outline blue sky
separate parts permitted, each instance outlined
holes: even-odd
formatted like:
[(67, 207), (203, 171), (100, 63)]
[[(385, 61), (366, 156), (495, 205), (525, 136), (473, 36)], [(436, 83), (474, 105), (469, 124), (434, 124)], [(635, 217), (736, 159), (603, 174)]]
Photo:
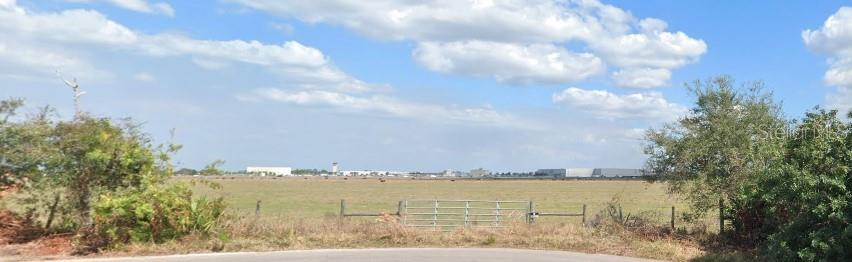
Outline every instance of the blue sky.
[(58, 69), (65, 78), (75, 77), (88, 93), (83, 98), (83, 109), (96, 116), (135, 118), (158, 142), (168, 142), (170, 129), (176, 129), (175, 141), (185, 146), (176, 158), (181, 166), (198, 167), (217, 159), (225, 160), (227, 169), (240, 169), (248, 165), (279, 165), (303, 168), (326, 168), (335, 160), (345, 169), (414, 170), (432, 171), (484, 167), (500, 171), (522, 171), (552, 167), (641, 167), (643, 160), (641, 132), (684, 115), (692, 101), (682, 84), (726, 73), (741, 82), (760, 80), (783, 102), (786, 113), (795, 118), (814, 106), (844, 109), (852, 108), (852, 10), (842, 1), (781, 3), (766, 1), (578, 1), (520, 0), (424, 1), (415, 5), (402, 1), (357, 1), (335, 0), (295, 1), (234, 0), (221, 1), (61, 0), (29, 1), (0, 0), (0, 63), (1, 97), (26, 97), (30, 110), (47, 104), (55, 107), (61, 117), (69, 118), (74, 110), (70, 92), (54, 74)]

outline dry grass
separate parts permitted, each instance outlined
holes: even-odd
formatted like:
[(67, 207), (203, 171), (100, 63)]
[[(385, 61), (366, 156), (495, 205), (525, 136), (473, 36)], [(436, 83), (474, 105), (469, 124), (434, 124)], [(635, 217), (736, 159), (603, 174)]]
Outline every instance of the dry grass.
[(393, 217), (382, 217), (372, 220), (339, 220), (335, 218), (312, 219), (293, 219), (264, 217), (259, 219), (251, 218), (236, 218), (222, 226), (221, 231), (227, 238), (191, 236), (180, 240), (159, 244), (135, 244), (121, 247), (104, 255), (146, 255), (209, 252), (263, 251), (333, 248), (441, 247), (492, 247), (561, 250), (683, 261), (698, 257), (704, 254), (695, 242), (666, 233), (656, 234), (639, 233), (617, 227), (590, 228), (568, 223), (513, 224), (503, 228), (463, 229), (447, 232), (418, 229), (403, 226)]
[[(492, 247), (557, 250), (608, 254), (680, 261), (714, 257), (702, 250), (701, 243), (707, 236), (699, 234), (674, 233), (664, 229), (668, 207), (675, 205), (680, 211), (683, 204), (665, 194), (663, 185), (634, 181), (445, 181), (388, 180), (385, 184), (374, 180), (351, 179), (343, 180), (307, 179), (237, 179), (217, 180), (224, 188), (219, 191), (211, 191), (203, 187), (196, 188), (196, 193), (209, 196), (224, 196), (229, 203), (232, 214), (211, 236), (194, 235), (164, 243), (145, 243), (122, 246), (97, 256), (149, 255), (209, 252), (264, 251), (333, 248), (445, 247)], [(652, 212), (647, 217), (648, 225), (626, 229), (623, 225), (596, 222), (594, 228), (580, 225), (579, 218), (548, 218), (531, 225), (521, 223), (495, 229), (461, 229), (445, 232), (409, 228), (399, 224), (395, 217), (345, 219), (341, 224), (336, 215), (341, 197), (347, 199), (353, 212), (395, 211), (397, 201), (403, 199), (431, 199), (534, 200), (541, 211), (577, 211), (584, 203), (589, 205), (589, 221), (602, 213), (614, 195), (621, 195), (625, 213), (639, 214), (662, 207), (662, 215)], [(260, 218), (251, 216), (257, 199), (264, 199)]]

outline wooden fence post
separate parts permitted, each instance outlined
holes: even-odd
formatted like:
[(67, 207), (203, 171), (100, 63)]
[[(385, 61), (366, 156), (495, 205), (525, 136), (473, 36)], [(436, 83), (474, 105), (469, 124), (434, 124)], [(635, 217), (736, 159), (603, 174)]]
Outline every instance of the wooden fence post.
[(260, 213), (261, 205), (261, 200), (257, 200), (256, 204), (255, 215), (257, 217), (259, 217)]
[(529, 204), (529, 209), (530, 211), (528, 217), (529, 215), (529, 224), (533, 224), (535, 221), (535, 216), (536, 212), (535, 209), (535, 205), (533, 201), (530, 201)]
[(585, 225), (586, 223), (586, 211), (587, 205), (585, 204), (583, 204), (582, 209), (582, 224)]
[(345, 214), (345, 200), (343, 199), (341, 199), (340, 204), (340, 208), (339, 215), (341, 219), (344, 218)]
[(401, 217), (403, 214), (403, 201), (399, 200), (398, 203), (396, 215)]
[(675, 217), (676, 215), (675, 210), (675, 206), (672, 206), (671, 209), (671, 228), (673, 232), (675, 229)]

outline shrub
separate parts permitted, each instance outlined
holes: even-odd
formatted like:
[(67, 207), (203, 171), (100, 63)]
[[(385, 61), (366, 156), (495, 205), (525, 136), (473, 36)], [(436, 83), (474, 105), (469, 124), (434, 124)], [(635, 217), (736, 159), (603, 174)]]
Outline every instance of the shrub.
[(809, 113), (788, 142), (783, 166), (769, 171), (764, 186), (768, 189), (763, 196), (766, 203), (770, 203), (771, 218), (780, 220), (778, 227), (768, 238), (768, 253), (777, 260), (832, 261), (849, 261), (852, 257), (852, 195), (849, 190), (852, 186), (852, 125), (845, 124), (837, 116), (837, 111), (817, 110)]
[(110, 243), (118, 244), (132, 242), (160, 242), (177, 238), (192, 233), (209, 234), (221, 220), (225, 206), (221, 198), (210, 200), (203, 198), (193, 199), (191, 190), (186, 184), (165, 185), (158, 183), (147, 183), (143, 188), (106, 194), (97, 201), (94, 208), (94, 220), (95, 234), (108, 239)]

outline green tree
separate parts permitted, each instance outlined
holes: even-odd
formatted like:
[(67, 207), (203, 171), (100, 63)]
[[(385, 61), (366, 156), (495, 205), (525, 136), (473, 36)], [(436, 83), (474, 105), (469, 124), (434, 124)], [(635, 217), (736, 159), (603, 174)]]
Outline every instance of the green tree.
[(849, 190), (852, 189), (852, 125), (845, 124), (838, 117), (836, 111), (827, 111), (818, 109), (808, 114), (792, 135), (787, 143), (783, 166), (770, 169), (761, 183), (764, 192), (759, 195), (767, 205), (767, 216), (777, 221), (768, 241), (768, 250), (776, 260), (833, 261), (849, 261), (852, 257), (852, 197)]
[[(744, 189), (754, 187), (756, 177), (763, 171), (765, 166), (780, 158), (782, 153), (783, 138), (776, 135), (776, 130), (786, 130), (787, 123), (781, 115), (780, 107), (773, 100), (771, 94), (763, 91), (763, 83), (755, 82), (740, 89), (734, 88), (735, 82), (730, 77), (722, 76), (706, 81), (697, 81), (686, 86), (695, 98), (695, 105), (687, 115), (675, 122), (658, 129), (652, 129), (647, 132), (645, 152), (650, 156), (646, 165), (649, 170), (668, 183), (670, 192), (680, 194), (688, 200), (696, 213), (702, 214), (717, 206), (719, 201), (738, 203), (740, 199), (739, 195)], [(728, 213), (737, 213), (734, 209)]]
[(71, 121), (52, 120), (52, 110), (46, 109), (32, 117), (21, 119), (9, 119), (23, 103), (11, 100), (0, 104), (0, 158), (3, 164), (0, 168), (0, 173), (3, 177), (1, 186), (20, 186), (23, 195), (27, 196), (22, 203), (29, 212), (35, 212), (60, 193), (64, 195), (56, 210), (63, 219), (63, 229), (78, 230), (82, 246), (90, 251), (117, 242), (172, 239), (192, 232), (209, 232), (217, 222), (225, 209), (221, 198), (213, 200), (194, 199), (188, 185), (168, 181), (173, 175), (174, 169), (169, 156), (181, 148), (177, 145), (153, 146), (150, 138), (128, 119), (117, 125), (113, 120), (80, 114)]
[(17, 111), (23, 104), (23, 99), (8, 99), (0, 102), (0, 188), (11, 186), (23, 186), (25, 182), (42, 179), (39, 170), (43, 168), (50, 157), (56, 154), (50, 138), (53, 131), (54, 122), (49, 117), (52, 111), (48, 108), (43, 109), (33, 116), (22, 121), (9, 121), (12, 116), (16, 115)]
[(226, 162), (223, 160), (216, 160), (208, 164), (201, 170), (198, 173), (203, 176), (220, 176), (224, 174), (224, 172), (221, 168), (221, 166)]
[(61, 122), (56, 125), (51, 138), (52, 144), (57, 152), (45, 165), (44, 172), (49, 179), (48, 184), (64, 186), (71, 201), (70, 205), (77, 212), (79, 225), (89, 225), (92, 197), (104, 192), (116, 191), (131, 187), (139, 187), (144, 175), (153, 175), (161, 171), (156, 164), (155, 153), (151, 148), (150, 139), (139, 132), (136, 126), (127, 123), (123, 126), (114, 125), (109, 119), (84, 116), (70, 122)]

